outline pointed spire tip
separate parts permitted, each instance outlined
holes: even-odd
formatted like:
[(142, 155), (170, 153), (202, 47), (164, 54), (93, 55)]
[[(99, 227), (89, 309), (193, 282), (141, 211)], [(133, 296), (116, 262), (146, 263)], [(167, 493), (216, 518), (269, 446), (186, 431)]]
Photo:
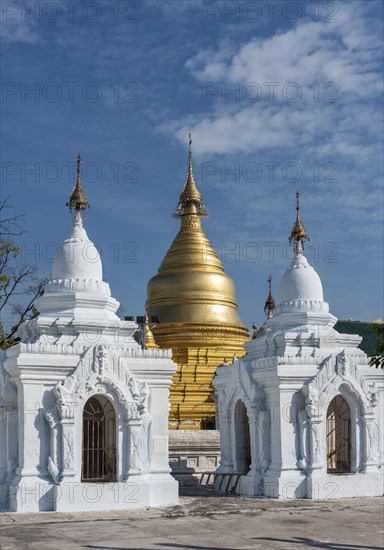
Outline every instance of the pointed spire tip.
[(207, 213), (200, 193), (196, 185), (193, 174), (192, 157), (192, 137), (190, 132), (189, 134), (189, 142), (188, 165), (188, 172), (186, 181), (177, 206), (173, 214), (176, 217), (181, 217), (185, 214), (194, 214), (200, 217), (207, 217)]
[(300, 219), (300, 194), (298, 190), (296, 193), (296, 219), (289, 238), (289, 242), (295, 244), (295, 251), (297, 254), (303, 252), (303, 245), (305, 241), (309, 241), (309, 238), (303, 225)]
[(77, 178), (76, 183), (72, 192), (69, 201), (66, 203), (66, 207), (68, 207), (71, 213), (77, 213), (86, 209), (89, 209), (90, 207), (85, 194), (82, 188), (80, 181), (80, 175), (82, 160), (79, 152), (76, 159), (77, 169)]
[(271, 318), (273, 316), (273, 312), (276, 308), (276, 304), (274, 299), (272, 295), (272, 278), (271, 273), (267, 279), (269, 291), (267, 299), (265, 303), (264, 312), (266, 314), (267, 318)]

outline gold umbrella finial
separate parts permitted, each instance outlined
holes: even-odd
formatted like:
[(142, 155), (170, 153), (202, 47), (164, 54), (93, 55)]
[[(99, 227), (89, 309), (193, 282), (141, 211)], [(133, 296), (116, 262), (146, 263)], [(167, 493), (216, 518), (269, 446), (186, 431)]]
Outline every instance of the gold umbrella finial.
[(148, 315), (146, 312), (145, 317), (144, 331), (145, 335), (145, 348), (148, 349), (159, 349), (159, 347), (156, 341), (150, 326), (149, 321)]
[(188, 172), (186, 181), (177, 206), (174, 212), (174, 217), (181, 217), (185, 214), (194, 214), (200, 217), (207, 217), (208, 215), (204, 206), (201, 195), (196, 185), (193, 174), (192, 151), (192, 137), (190, 132), (189, 135), (189, 142), (188, 165)]
[(270, 274), (267, 280), (269, 288), (269, 293), (267, 299), (265, 303), (264, 311), (267, 317), (267, 318), (271, 318), (273, 314), (273, 312), (276, 308), (276, 304), (274, 299), (272, 295), (272, 278)]
[(192, 137), (190, 132), (189, 134), (189, 152), (188, 156), (189, 164), (189, 172), (192, 173)]
[(82, 160), (80, 154), (81, 153), (78, 153), (77, 160), (77, 176), (79, 179), (80, 175), (80, 166), (82, 162)]
[(85, 194), (82, 188), (80, 181), (80, 169), (82, 161), (81, 157), (79, 152), (76, 160), (77, 166), (77, 178), (75, 186), (72, 192), (70, 197), (69, 202), (66, 203), (66, 207), (68, 207), (71, 213), (83, 211), (90, 208), (90, 206), (88, 202)]
[(295, 243), (295, 253), (303, 253), (303, 245), (305, 241), (309, 241), (309, 238), (306, 232), (305, 228), (301, 222), (300, 217), (300, 195), (298, 191), (296, 193), (296, 219), (289, 238), (289, 243)]

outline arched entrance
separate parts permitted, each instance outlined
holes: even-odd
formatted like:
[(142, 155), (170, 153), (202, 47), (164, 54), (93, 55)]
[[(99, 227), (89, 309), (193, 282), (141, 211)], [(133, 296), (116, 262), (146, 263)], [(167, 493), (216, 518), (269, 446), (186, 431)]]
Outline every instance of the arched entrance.
[(83, 412), (83, 448), (82, 471), (82, 481), (103, 482), (116, 481), (116, 454), (115, 450), (116, 428), (116, 420), (114, 408), (110, 400), (102, 395), (92, 396), (86, 403)]
[(237, 473), (241, 473), (245, 474), (249, 472), (252, 460), (251, 455), (249, 421), (245, 405), (240, 399), (235, 406), (235, 421), (236, 439), (235, 437), (236, 445), (236, 467)]
[(351, 471), (351, 420), (350, 409), (347, 402), (341, 395), (337, 395), (330, 403), (327, 412), (327, 473), (347, 473)]

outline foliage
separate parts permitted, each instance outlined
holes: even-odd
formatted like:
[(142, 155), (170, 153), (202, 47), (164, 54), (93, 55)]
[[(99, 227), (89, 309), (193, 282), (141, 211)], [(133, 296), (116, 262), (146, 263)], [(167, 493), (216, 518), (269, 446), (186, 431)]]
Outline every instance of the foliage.
[(376, 351), (375, 355), (371, 357), (369, 362), (370, 366), (374, 366), (375, 368), (379, 368), (384, 369), (384, 323), (377, 323), (369, 325), (371, 329), (376, 332), (379, 337), (379, 341), (376, 347)]
[(24, 265), (21, 261), (20, 254), (21, 250), (14, 239), (24, 233), (22, 226), (24, 219), (23, 214), (14, 212), (7, 199), (0, 201), (0, 315), (3, 319), (4, 314), (9, 313), (12, 319), (12, 326), (6, 327), (0, 320), (0, 349), (7, 349), (17, 342), (17, 332), (20, 326), (24, 321), (36, 317), (38, 313), (34, 305), (36, 298), (42, 294), (44, 285), (43, 278), (35, 266)]

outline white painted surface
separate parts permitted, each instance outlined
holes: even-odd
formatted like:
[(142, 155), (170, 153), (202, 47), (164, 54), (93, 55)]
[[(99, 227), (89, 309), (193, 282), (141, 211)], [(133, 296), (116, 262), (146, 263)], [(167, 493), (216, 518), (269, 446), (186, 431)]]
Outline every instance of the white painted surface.
[(312, 266), (308, 262), (303, 254), (295, 254), (293, 259), (290, 265), (284, 274), (281, 280), (279, 292), (280, 302), (300, 300), (319, 301), (323, 301), (323, 291), (320, 278)]
[[(278, 498), (317, 498), (321, 499), (383, 495), (384, 443), (383, 423), (384, 411), (384, 371), (368, 367), (368, 357), (357, 347), (361, 340), (360, 336), (338, 334), (333, 327), (337, 319), (328, 312), (328, 304), (324, 303), (321, 281), (302, 254), (297, 254), (283, 277), (280, 290), (281, 303), (276, 308), (277, 315), (266, 321), (264, 329), (259, 337), (243, 345), (249, 354), (230, 366), (220, 367), (213, 382), (216, 394), (221, 440), (221, 461), (217, 474), (239, 473), (239, 457), (243, 451), (239, 446), (238, 430), (242, 429), (235, 414), (236, 404), (240, 400), (245, 404), (249, 420), (252, 461), (249, 472), (241, 477), (236, 491), (245, 496), (266, 496)], [(351, 412), (351, 474), (327, 474), (326, 437), (326, 415), (330, 401), (340, 393), (347, 402)]]
[[(2, 438), (0, 449), (0, 509), (20, 512), (55, 510), (59, 511), (116, 509), (177, 504), (178, 484), (170, 474), (168, 454), (168, 427), (169, 389), (176, 366), (172, 361), (170, 350), (142, 350), (133, 338), (136, 326), (133, 322), (121, 321), (115, 314), (119, 304), (110, 295), (108, 284), (102, 281), (102, 267), (100, 257), (91, 263), (83, 251), (94, 250), (77, 215), (69, 237), (63, 244), (61, 257), (55, 261), (52, 278), (38, 304), (40, 315), (20, 330), (21, 342), (1, 355), (0, 372), (0, 434)], [(102, 394), (112, 402), (116, 417), (116, 483), (82, 483), (82, 421), (84, 404), (92, 395)]]
[(100, 256), (94, 244), (90, 241), (84, 228), (82, 220), (79, 212), (77, 212), (74, 219), (74, 223), (69, 235), (60, 248), (53, 262), (52, 275), (52, 280), (63, 279), (102, 281), (102, 264)]

